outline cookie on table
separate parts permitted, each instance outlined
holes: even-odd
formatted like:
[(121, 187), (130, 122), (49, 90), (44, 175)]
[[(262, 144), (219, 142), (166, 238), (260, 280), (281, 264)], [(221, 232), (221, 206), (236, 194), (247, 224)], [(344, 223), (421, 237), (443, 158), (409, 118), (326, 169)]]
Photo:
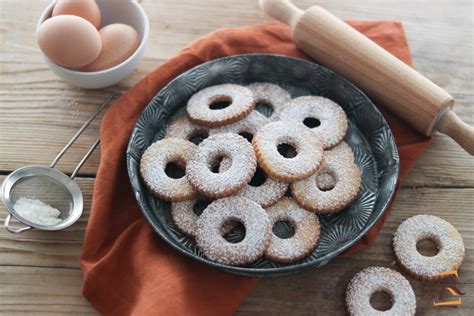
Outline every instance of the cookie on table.
[[(345, 301), (349, 314), (353, 316), (380, 315), (407, 315), (405, 316), (415, 315), (416, 309), (416, 299), (415, 294), (410, 284), (406, 278), (399, 273), (391, 269), (382, 267), (369, 267), (357, 273), (352, 279), (347, 287)], [(374, 309), (371, 305), (370, 300), (373, 294), (382, 291), (389, 295), (392, 301), (392, 307), (386, 311), (381, 311)]]
[[(442, 277), (438, 274), (459, 269), (465, 257), (465, 249), (462, 237), (456, 229), (448, 222), (436, 216), (421, 214), (409, 218), (402, 222), (395, 232), (393, 240), (393, 248), (396, 261), (400, 265), (402, 269), (415, 278), (423, 280), (435, 280)], [(417, 249), (417, 242), (427, 239), (431, 240), (437, 244), (439, 250), (437, 254), (431, 257), (420, 254)]]

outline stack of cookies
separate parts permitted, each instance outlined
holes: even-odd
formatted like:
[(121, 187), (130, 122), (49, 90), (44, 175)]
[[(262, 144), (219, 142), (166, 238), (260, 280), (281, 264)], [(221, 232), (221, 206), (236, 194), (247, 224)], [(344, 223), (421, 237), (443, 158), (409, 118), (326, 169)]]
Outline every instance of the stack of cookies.
[[(305, 96), (292, 99), (289, 93), (277, 85), (266, 83), (254, 83), (248, 86), (225, 84), (208, 87), (193, 95), (187, 103), (187, 116), (176, 119), (167, 129), (165, 138), (154, 143), (143, 154), (140, 165), (141, 174), (146, 185), (158, 198), (171, 202), (172, 217), (179, 230), (195, 239), (203, 254), (210, 260), (229, 265), (242, 265), (249, 264), (263, 256), (276, 262), (289, 263), (302, 259), (311, 253), (318, 243), (320, 230), (318, 214), (338, 212), (346, 207), (357, 197), (361, 183), (360, 173), (350, 148), (343, 140), (348, 127), (346, 115), (339, 105), (328, 99), (317, 96)], [(279, 222), (287, 222), (293, 229), (293, 236), (276, 236), (274, 226)], [(245, 237), (236, 243), (225, 238), (240, 225), (245, 229)]]

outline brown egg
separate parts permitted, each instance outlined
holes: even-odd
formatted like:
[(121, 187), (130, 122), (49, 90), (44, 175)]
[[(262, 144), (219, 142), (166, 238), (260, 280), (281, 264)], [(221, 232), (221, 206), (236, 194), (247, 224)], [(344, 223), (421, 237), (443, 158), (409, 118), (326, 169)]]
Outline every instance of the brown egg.
[(125, 24), (115, 23), (116, 24), (111, 24), (104, 27), (99, 31), (102, 41), (102, 50), (98, 58), (91, 63), (80, 70), (84, 71), (99, 71), (110, 68), (119, 64), (124, 61), (134, 53), (140, 44), (140, 37), (133, 27)]
[(58, 0), (54, 7), (52, 12), (52, 16), (65, 15), (74, 15), (79, 16), (87, 20), (93, 24), (96, 28), (100, 28), (101, 18), (101, 13), (99, 8), (95, 0)]
[(43, 22), (40, 27), (37, 34), (37, 41), (44, 54), (55, 63), (65, 67), (78, 68), (89, 64), (99, 56), (102, 46), (100, 34), (96, 28), (88, 21), (80, 17), (72, 15), (59, 15), (61, 16), (52, 17)]

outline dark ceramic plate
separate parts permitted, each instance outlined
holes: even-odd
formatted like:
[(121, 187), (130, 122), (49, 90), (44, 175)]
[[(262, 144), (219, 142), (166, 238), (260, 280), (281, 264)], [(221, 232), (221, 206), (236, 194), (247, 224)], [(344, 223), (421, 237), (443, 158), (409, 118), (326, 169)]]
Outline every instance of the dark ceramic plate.
[[(156, 95), (141, 115), (132, 133), (127, 151), (127, 163), (129, 175), (135, 196), (146, 218), (158, 235), (178, 251), (206, 264), (232, 273), (257, 276), (284, 275), (322, 266), (351, 246), (364, 236), (386, 209), (395, 191), (399, 169), (399, 157), (392, 133), (383, 117), (368, 97), (352, 84), (337, 74), (315, 63), (299, 59), (276, 55), (251, 54), (234, 56), (214, 60), (200, 65), (182, 74), (173, 80)], [(318, 246), (308, 257), (292, 264), (280, 264), (262, 258), (248, 266), (229, 266), (210, 261), (202, 256), (193, 239), (181, 234), (172, 221), (170, 214), (170, 204), (153, 196), (141, 180), (139, 169), (140, 158), (147, 147), (157, 140), (162, 139), (167, 126), (176, 116), (183, 115), (187, 100), (196, 92), (209, 86), (225, 83), (235, 83), (245, 85), (254, 82), (268, 82), (277, 84), (289, 91), (293, 97), (305, 95), (319, 95), (331, 99), (341, 105), (349, 118), (349, 128), (345, 140), (351, 146), (362, 175), (362, 189), (356, 201), (338, 214), (320, 216), (322, 225), (321, 236)], [(241, 230), (235, 230), (228, 238), (237, 240), (243, 236)], [(280, 235), (288, 234), (287, 227), (283, 226), (275, 227)], [(262, 113), (269, 109), (258, 108)]]

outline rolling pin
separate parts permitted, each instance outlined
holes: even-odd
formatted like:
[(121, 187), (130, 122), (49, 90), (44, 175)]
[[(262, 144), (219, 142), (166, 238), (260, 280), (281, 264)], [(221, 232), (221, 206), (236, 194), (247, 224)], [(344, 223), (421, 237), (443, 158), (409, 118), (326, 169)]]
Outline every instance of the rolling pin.
[(468, 152), (474, 156), (474, 128), (461, 120), (452, 109), (455, 99), (447, 92), (359, 32), (326, 10), (318, 6), (314, 6), (305, 11), (301, 10), (288, 0), (259, 0), (259, 4), (263, 11), (272, 17), (289, 25), (293, 30), (293, 40), (298, 47), (320, 64), (342, 75), (357, 85), (375, 101), (379, 102), (414, 128), (424, 135), (429, 136), (436, 130), (449, 136)]

